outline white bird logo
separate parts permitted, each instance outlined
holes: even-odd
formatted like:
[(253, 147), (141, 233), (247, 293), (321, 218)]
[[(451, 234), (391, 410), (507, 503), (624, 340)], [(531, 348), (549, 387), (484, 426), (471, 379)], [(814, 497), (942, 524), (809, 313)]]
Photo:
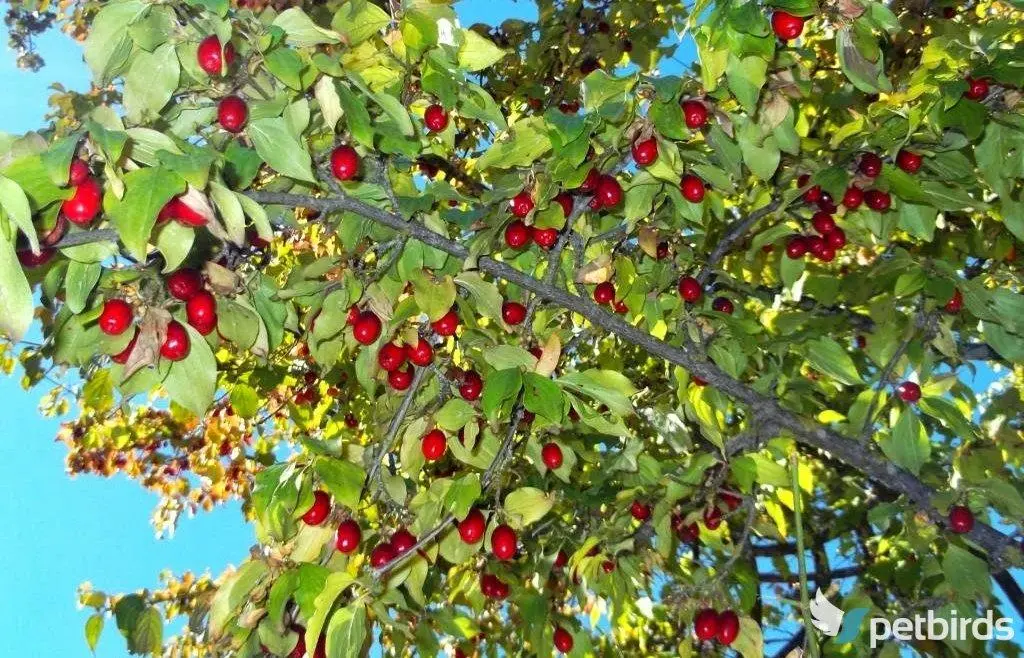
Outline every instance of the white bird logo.
[(815, 595), (814, 600), (810, 602), (810, 610), (812, 617), (812, 622), (815, 627), (824, 634), (830, 637), (835, 637), (839, 632), (842, 626), (844, 612), (833, 604), (823, 595), (822, 591), (818, 588)]

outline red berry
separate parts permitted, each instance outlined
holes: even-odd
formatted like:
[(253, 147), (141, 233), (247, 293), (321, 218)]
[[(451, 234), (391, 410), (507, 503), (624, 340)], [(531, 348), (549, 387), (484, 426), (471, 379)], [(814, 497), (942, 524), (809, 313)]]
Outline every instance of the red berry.
[(882, 212), (888, 210), (891, 205), (891, 198), (888, 193), (877, 190), (868, 190), (865, 194), (865, 201), (868, 207), (876, 211)]
[(514, 220), (505, 228), (504, 238), (507, 245), (511, 248), (516, 249), (520, 249), (527, 245), (531, 239), (531, 230), (520, 220)]
[(713, 609), (704, 609), (698, 612), (694, 620), (695, 632), (699, 641), (708, 641), (714, 639), (718, 632), (718, 615)]
[(532, 231), (532, 237), (534, 242), (543, 249), (547, 250), (554, 246), (558, 240), (559, 232), (557, 228), (549, 228), (541, 229), (533, 226)]
[(685, 199), (693, 203), (700, 203), (704, 199), (705, 193), (705, 189), (704, 182), (698, 176), (691, 174), (684, 175), (680, 182), (680, 189), (682, 194)]
[(486, 529), (486, 521), (482, 512), (474, 507), (469, 513), (458, 525), (458, 530), (461, 540), (467, 544), (475, 544), (483, 537)]
[(340, 524), (337, 530), (336, 535), (335, 546), (338, 551), (344, 554), (350, 554), (356, 550), (361, 540), (361, 530), (357, 522), (351, 519), (348, 519)]
[(610, 573), (614, 571), (616, 566), (615, 562), (611, 560), (604, 560), (601, 566), (603, 571), (606, 573)]
[(782, 10), (777, 9), (772, 12), (771, 23), (773, 31), (778, 38), (784, 41), (788, 41), (799, 37), (804, 29), (805, 19)]
[(614, 285), (610, 282), (602, 282), (596, 286), (593, 293), (593, 297), (596, 302), (603, 305), (613, 303), (615, 296), (615, 290)]
[(392, 342), (388, 342), (381, 347), (378, 353), (378, 364), (383, 371), (390, 372), (398, 369), (405, 363), (407, 356), (406, 350)]
[(19, 262), (24, 268), (33, 269), (41, 266), (50, 261), (57, 253), (55, 249), (41, 249), (39, 254), (35, 254), (29, 249), (23, 249), (16, 252)]
[(685, 100), (681, 105), (685, 123), (689, 129), (694, 130), (701, 128), (706, 124), (708, 117), (708, 110), (703, 102), (696, 100)]
[(686, 302), (695, 303), (702, 297), (702, 286), (695, 277), (687, 276), (680, 280), (678, 287), (679, 294)]
[(809, 249), (807, 240), (802, 236), (794, 236), (787, 242), (786, 251), (788, 257), (795, 260), (802, 258), (805, 256)]
[(814, 256), (820, 258), (826, 247), (826, 244), (823, 237), (817, 236), (809, 236), (805, 238), (807, 244), (809, 253)]
[(188, 354), (190, 350), (190, 339), (187, 331), (183, 325), (176, 321), (172, 320), (167, 326), (165, 339), (160, 349), (160, 353), (162, 357), (170, 361), (178, 361), (184, 359)]
[(571, 216), (574, 204), (572, 197), (568, 193), (562, 192), (554, 197), (554, 201), (558, 203), (562, 208), (564, 217), (567, 218)]
[(718, 628), (716, 636), (719, 642), (723, 645), (727, 646), (732, 644), (738, 636), (740, 625), (739, 618), (735, 612), (730, 609), (719, 614), (717, 621)]
[(454, 335), (459, 325), (459, 317), (457, 312), (453, 309), (436, 321), (431, 324), (432, 330), (439, 336), (445, 337)]
[(553, 470), (560, 468), (563, 462), (563, 454), (559, 445), (553, 442), (549, 442), (542, 447), (541, 453), (543, 462), (548, 469)]
[(99, 212), (102, 204), (103, 192), (102, 187), (97, 179), (90, 177), (74, 188), (73, 196), (62, 203), (61, 209), (65, 217), (71, 222), (81, 226), (86, 226), (90, 224)]
[(861, 335), (857, 335), (855, 339), (856, 344), (859, 349), (864, 349), (867, 344), (867, 340), (865, 336)]
[(837, 209), (830, 194), (826, 191), (822, 191), (820, 199), (817, 203), (819, 210), (827, 214), (831, 215), (835, 213)]
[(382, 326), (380, 320), (376, 315), (369, 311), (362, 311), (353, 327), (353, 335), (358, 342), (364, 345), (369, 345), (376, 341), (380, 334)]
[(412, 382), (413, 376), (413, 370), (411, 366), (408, 366), (404, 369), (398, 369), (388, 373), (387, 379), (390, 386), (397, 391), (403, 391), (409, 388)]
[(572, 651), (574, 644), (574, 640), (572, 635), (562, 627), (556, 627), (553, 636), (553, 642), (555, 647), (559, 652), (568, 653)]
[(716, 530), (722, 523), (722, 511), (715, 505), (710, 505), (705, 510), (703, 516), (704, 526), (710, 530)]
[(314, 492), (314, 499), (312, 505), (301, 517), (303, 522), (308, 525), (315, 526), (321, 524), (327, 517), (331, 509), (330, 498), (326, 492), (318, 490)]
[(517, 302), (505, 301), (502, 306), (502, 317), (505, 322), (510, 325), (517, 325), (523, 322), (526, 316), (526, 307)]
[(374, 548), (370, 556), (370, 563), (373, 568), (380, 569), (392, 561), (396, 556), (394, 549), (390, 543), (383, 543)]
[(235, 56), (234, 46), (229, 42), (222, 50), (221, 43), (216, 35), (210, 35), (201, 41), (197, 53), (197, 60), (201, 69), (209, 75), (216, 76), (221, 74), (225, 63), (229, 66), (233, 63)]
[(491, 538), (491, 549), (496, 558), (503, 561), (509, 560), (513, 558), (516, 552), (517, 546), (517, 537), (515, 531), (507, 525), (503, 524), (497, 527), (492, 533)]
[(843, 197), (842, 204), (847, 208), (851, 210), (857, 209), (862, 203), (864, 198), (864, 194), (862, 190), (855, 186), (849, 186), (845, 192)]
[(618, 181), (612, 175), (602, 175), (599, 179), (595, 192), (595, 198), (599, 199), (602, 206), (606, 208), (613, 208), (621, 202), (623, 193), (622, 189)]
[(964, 97), (976, 101), (981, 101), (989, 94), (989, 84), (988, 79), (967, 77), (966, 80), (968, 84), (968, 90), (964, 92)]
[(963, 304), (963, 297), (959, 289), (955, 289), (952, 297), (944, 306), (944, 310), (950, 314), (957, 314), (962, 310)]
[(412, 549), (417, 544), (417, 538), (405, 528), (401, 528), (392, 535), (390, 542), (396, 555), (401, 555)]
[(221, 100), (218, 107), (218, 121), (222, 128), (231, 133), (237, 133), (241, 131), (247, 123), (248, 115), (248, 108), (246, 102), (238, 96), (230, 95)]
[(897, 394), (902, 401), (910, 403), (915, 403), (921, 398), (922, 394), (921, 388), (917, 383), (910, 381), (904, 381), (898, 385), (896, 390)]
[(568, 556), (565, 551), (560, 549), (556, 555), (553, 565), (553, 568), (558, 569), (562, 568), (568, 564)]
[(896, 159), (896, 163), (898, 167), (908, 173), (916, 173), (920, 168), (923, 162), (923, 157), (919, 154), (902, 149), (898, 153)]
[(843, 249), (847, 242), (845, 233), (842, 229), (837, 227), (823, 235), (827, 246), (835, 250)]
[(439, 132), (445, 130), (449, 122), (449, 116), (447, 112), (441, 105), (433, 104), (426, 109), (424, 116), (424, 123), (430, 132)]
[(345, 181), (350, 180), (358, 173), (360, 165), (360, 156), (354, 148), (348, 145), (342, 145), (335, 148), (332, 152), (330, 157), (331, 169), (334, 176), (339, 180)]
[(663, 241), (659, 242), (656, 248), (656, 260), (662, 260), (669, 256), (669, 246), (668, 242)]
[(883, 166), (883, 162), (880, 156), (874, 153), (868, 152), (861, 155), (859, 166), (860, 172), (866, 176), (873, 178), (877, 177), (881, 173)]
[(139, 330), (136, 328), (132, 338), (124, 349), (119, 353), (111, 357), (114, 362), (123, 365), (127, 362), (136, 344), (139, 334)]
[(99, 326), (102, 332), (108, 335), (120, 335), (129, 327), (133, 318), (133, 310), (130, 304), (122, 299), (109, 299), (104, 304), (103, 309), (99, 318)]
[(599, 173), (596, 169), (592, 169), (588, 172), (587, 176), (578, 189), (581, 194), (590, 194), (596, 190), (600, 177)]
[(519, 218), (525, 218), (534, 209), (535, 205), (530, 193), (524, 190), (511, 199), (510, 204), (512, 214)]
[(188, 322), (202, 335), (209, 335), (217, 325), (216, 301), (213, 295), (206, 291), (200, 291), (191, 297), (186, 303), (186, 314)]
[(824, 262), (830, 262), (835, 259), (836, 253), (836, 249), (826, 243), (825, 243), (817, 255), (818, 259)]
[(657, 140), (653, 137), (646, 140), (634, 142), (632, 146), (632, 154), (635, 161), (639, 166), (646, 166), (653, 163), (658, 158), (658, 147)]
[(836, 224), (834, 219), (830, 214), (823, 212), (816, 212), (812, 218), (812, 225), (817, 232), (823, 235), (836, 228)]
[(642, 522), (650, 518), (651, 512), (651, 508), (649, 505), (645, 504), (638, 500), (634, 500), (631, 505), (630, 512), (633, 518)]
[(619, 314), (624, 314), (629, 311), (629, 307), (621, 300), (614, 301), (613, 307), (615, 312)]
[(172, 297), (181, 301), (187, 301), (198, 293), (203, 290), (203, 282), (201, 274), (197, 271), (192, 269), (181, 269), (172, 273), (167, 277), (166, 282), (167, 288)]
[(464, 375), (461, 384), (459, 388), (460, 394), (466, 401), (474, 401), (479, 398), (482, 391), (483, 381), (479, 374), (473, 370), (469, 370)]
[(482, 574), (480, 581), (482, 593), (488, 598), (497, 599), (503, 599), (507, 597), (509, 593), (509, 586), (492, 574)]
[(719, 500), (725, 504), (731, 510), (736, 510), (742, 502), (742, 497), (736, 494), (727, 491), (719, 492)]
[(949, 516), (949, 526), (953, 533), (960, 534), (965, 534), (970, 532), (973, 528), (975, 523), (975, 519), (973, 514), (969, 508), (961, 505), (950, 507)]
[(359, 320), (360, 314), (360, 308), (354, 304), (350, 306), (350, 307), (347, 313), (346, 319), (346, 323), (349, 327), (353, 325)]
[(433, 349), (429, 342), (423, 338), (419, 338), (418, 342), (414, 345), (410, 345), (406, 347), (406, 351), (408, 358), (414, 365), (422, 367), (428, 366), (433, 361)]
[(717, 297), (713, 300), (712, 309), (719, 312), (731, 315), (734, 311), (734, 304), (728, 299), (724, 297)]
[(90, 177), (91, 173), (88, 164), (82, 160), (77, 158), (72, 160), (69, 169), (69, 176), (68, 185), (72, 187), (81, 185)]
[(429, 432), (422, 438), (421, 445), (421, 450), (424, 457), (427, 461), (436, 461), (442, 458), (446, 450), (447, 440), (443, 432), (437, 428)]
[(208, 217), (193, 208), (183, 201), (180, 196), (172, 199), (165, 204), (158, 215), (157, 220), (157, 224), (162, 224), (172, 219), (185, 226), (198, 227), (205, 226), (208, 222)]

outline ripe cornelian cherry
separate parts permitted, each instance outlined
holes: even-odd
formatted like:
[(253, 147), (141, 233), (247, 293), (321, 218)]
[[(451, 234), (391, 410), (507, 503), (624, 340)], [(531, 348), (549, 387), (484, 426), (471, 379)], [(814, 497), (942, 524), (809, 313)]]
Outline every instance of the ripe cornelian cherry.
[(495, 528), (491, 536), (491, 546), (492, 552), (497, 559), (504, 561), (512, 559), (516, 553), (517, 545), (517, 537), (515, 531), (507, 525), (503, 524)]
[(553, 634), (553, 643), (556, 649), (562, 653), (567, 653), (571, 652), (574, 646), (574, 640), (572, 635), (562, 627), (556, 627)]
[(424, 457), (427, 461), (436, 461), (442, 458), (446, 450), (447, 440), (443, 432), (437, 428), (429, 432), (422, 438), (421, 445), (421, 450)]
[(504, 234), (505, 243), (509, 247), (515, 249), (520, 249), (526, 246), (531, 240), (531, 232), (529, 227), (520, 220), (517, 219), (507, 225)]
[(349, 326), (353, 326), (359, 319), (360, 313), (361, 313), (359, 308), (356, 304), (352, 304), (348, 310), (346, 318), (346, 324)]
[(429, 342), (421, 337), (415, 345), (407, 345), (405, 350), (410, 362), (417, 366), (424, 367), (429, 365), (433, 359), (433, 349)]
[(731, 315), (734, 311), (734, 305), (732, 301), (724, 297), (716, 297), (712, 303), (712, 309), (719, 312)]
[(347, 145), (342, 145), (335, 148), (332, 152), (330, 158), (331, 169), (334, 176), (339, 180), (346, 181), (350, 180), (356, 176), (359, 170), (360, 164), (360, 157), (356, 150), (351, 146)]
[(315, 526), (321, 524), (327, 517), (331, 508), (330, 497), (326, 492), (318, 490), (314, 492), (314, 499), (312, 504), (308, 510), (301, 517), (303, 522), (308, 525)]
[(181, 301), (187, 301), (199, 292), (203, 290), (203, 282), (201, 274), (193, 269), (185, 268), (176, 271), (167, 276), (166, 282), (167, 288), (172, 297)]
[(68, 185), (73, 187), (80, 185), (86, 181), (90, 177), (91, 173), (88, 165), (83, 159), (75, 158), (71, 163), (69, 167), (69, 176)]
[(230, 67), (235, 60), (235, 51), (233, 45), (229, 42), (222, 48), (221, 43), (216, 35), (210, 35), (200, 42), (197, 52), (197, 60), (201, 69), (209, 75), (214, 76), (220, 75), (225, 66)]
[(445, 130), (449, 122), (449, 116), (446, 110), (440, 104), (432, 104), (426, 110), (424, 116), (424, 123), (430, 132), (439, 132)]
[(975, 519), (973, 514), (967, 506), (957, 505), (951, 507), (949, 513), (949, 524), (950, 528), (954, 533), (959, 534), (969, 533), (973, 528), (975, 523)]
[(639, 521), (645, 521), (651, 516), (651, 508), (649, 505), (645, 504), (638, 500), (634, 500), (631, 505), (630, 512), (633, 518)]
[(718, 632), (718, 615), (713, 609), (703, 609), (695, 615), (694, 624), (695, 633), (699, 641), (708, 641), (714, 639)]
[(133, 318), (133, 310), (130, 304), (122, 299), (109, 299), (104, 304), (103, 309), (99, 318), (99, 326), (102, 332), (108, 335), (120, 335), (129, 327)]
[(574, 204), (572, 197), (568, 193), (562, 192), (555, 196), (553, 200), (561, 206), (565, 219), (571, 216)]
[(788, 242), (786, 248), (786, 253), (788, 258), (795, 260), (803, 258), (808, 251), (808, 241), (802, 236), (793, 236)]
[(896, 162), (897, 166), (904, 171), (911, 174), (916, 173), (921, 167), (923, 162), (923, 158), (920, 154), (902, 149), (897, 153)]
[(381, 332), (381, 321), (376, 315), (369, 311), (362, 311), (353, 327), (353, 335), (358, 342), (364, 345), (369, 345), (376, 341)]
[(98, 180), (89, 176), (85, 181), (75, 187), (72, 197), (63, 201), (61, 209), (65, 217), (75, 225), (86, 226), (90, 224), (99, 212), (102, 204), (103, 190)]
[(823, 237), (817, 236), (809, 236), (805, 238), (808, 246), (808, 252), (813, 256), (820, 258), (826, 246), (826, 244)]
[(684, 122), (689, 129), (694, 130), (701, 128), (706, 124), (708, 117), (708, 110), (704, 103), (698, 100), (690, 100), (682, 101), (681, 106), (684, 118)]
[(417, 538), (405, 528), (399, 528), (392, 536), (390, 540), (392, 547), (397, 555), (401, 555), (412, 549), (417, 544)]
[(888, 193), (878, 190), (868, 190), (865, 194), (865, 202), (870, 209), (880, 212), (888, 210), (891, 205), (891, 198)]
[(693, 303), (698, 302), (702, 295), (702, 286), (695, 277), (687, 276), (680, 280), (678, 287), (679, 294), (686, 302)]
[(542, 461), (548, 469), (555, 470), (561, 467), (563, 460), (563, 454), (561, 448), (557, 443), (549, 442), (543, 446), (541, 451)]
[(603, 305), (609, 304), (613, 302), (615, 297), (615, 290), (614, 285), (610, 282), (602, 282), (596, 286), (593, 293), (593, 297), (596, 302)]
[(209, 335), (217, 325), (216, 300), (212, 294), (206, 291), (200, 291), (186, 302), (186, 314), (189, 324), (203, 335)]
[(19, 262), (24, 268), (33, 269), (42, 266), (51, 260), (57, 253), (55, 249), (41, 249), (39, 254), (35, 254), (29, 249), (21, 249), (16, 252)]
[(778, 38), (785, 41), (795, 39), (801, 35), (804, 28), (805, 19), (782, 10), (777, 9), (772, 13), (771, 22), (773, 31)]
[(469, 370), (463, 376), (462, 382), (459, 388), (460, 395), (467, 401), (474, 401), (479, 398), (482, 391), (483, 381), (479, 374), (473, 370)]
[(463, 520), (458, 523), (458, 530), (461, 540), (467, 544), (475, 544), (483, 537), (486, 529), (486, 520), (482, 512), (474, 507)]
[(545, 250), (552, 248), (556, 243), (558, 239), (559, 233), (558, 229), (554, 228), (539, 228), (535, 226), (532, 229), (532, 239), (538, 246)]
[(412, 382), (413, 376), (412, 366), (408, 366), (404, 369), (398, 369), (388, 373), (388, 382), (391, 387), (398, 391), (403, 391), (409, 388)]
[(378, 569), (383, 567), (395, 559), (396, 555), (394, 549), (390, 543), (385, 542), (374, 548), (370, 556), (370, 563), (373, 568)]
[(519, 193), (511, 199), (510, 204), (511, 211), (514, 216), (520, 218), (525, 218), (534, 209), (535, 205), (530, 193), (524, 190)]
[(842, 249), (846, 244), (846, 235), (843, 229), (837, 227), (824, 234), (825, 245), (835, 250)]
[(637, 165), (646, 166), (654, 162), (658, 156), (658, 147), (657, 140), (653, 137), (646, 140), (636, 141), (632, 146), (632, 154)]
[(952, 298), (944, 305), (944, 310), (949, 314), (957, 314), (963, 309), (963, 296), (959, 289), (955, 289)]
[(853, 186), (849, 186), (845, 192), (842, 201), (843, 206), (851, 210), (857, 209), (862, 204), (864, 197), (863, 191), (859, 187)]
[(512, 301), (507, 301), (502, 304), (502, 318), (507, 324), (515, 326), (523, 322), (526, 316), (526, 307), (520, 303)]
[(588, 194), (592, 193), (596, 190), (600, 177), (600, 173), (595, 169), (591, 169), (584, 180), (578, 188), (578, 192), (582, 194)]
[(134, 331), (132, 338), (124, 349), (111, 357), (114, 362), (123, 365), (127, 362), (133, 351), (137, 341), (139, 333), (138, 327)]
[(336, 534), (335, 546), (338, 551), (344, 554), (350, 554), (357, 549), (361, 540), (361, 528), (355, 520), (349, 519), (339, 524)]
[(922, 392), (919, 384), (911, 381), (904, 381), (898, 385), (896, 390), (897, 394), (902, 401), (910, 403), (916, 403), (922, 397)]
[(670, 248), (668, 242), (662, 241), (657, 244), (656, 249), (656, 260), (662, 260), (669, 256)]
[(378, 353), (378, 364), (383, 371), (391, 372), (404, 365), (407, 358), (407, 354), (406, 350), (392, 342), (388, 342), (381, 347)]
[(595, 192), (595, 198), (599, 199), (602, 207), (609, 208), (614, 208), (622, 201), (623, 191), (618, 181), (612, 175), (603, 175), (599, 178)]
[(179, 361), (185, 358), (188, 354), (190, 350), (190, 339), (187, 331), (183, 325), (176, 321), (172, 320), (167, 326), (165, 339), (160, 348), (160, 353), (162, 357), (170, 361)]
[(482, 574), (480, 581), (482, 593), (487, 597), (494, 599), (505, 599), (509, 594), (510, 589), (508, 585), (492, 574)]
[(817, 255), (818, 259), (824, 262), (831, 262), (835, 258), (836, 254), (836, 250), (825, 242), (823, 246)]
[(725, 646), (729, 646), (734, 642), (738, 635), (740, 627), (740, 623), (739, 618), (735, 612), (731, 610), (721, 612), (718, 616), (717, 623), (718, 628), (716, 635), (718, 642)]
[(680, 189), (684, 198), (692, 203), (700, 203), (704, 199), (705, 193), (704, 181), (697, 176), (692, 174), (688, 174), (683, 176), (680, 182)]
[(188, 205), (180, 196), (172, 199), (165, 204), (158, 214), (157, 219), (157, 224), (163, 224), (173, 219), (184, 226), (199, 227), (205, 226), (208, 222), (207, 216)]
[(883, 167), (883, 162), (880, 156), (871, 152), (866, 152), (861, 155), (859, 166), (859, 171), (866, 176), (874, 178), (880, 175)]
[(736, 510), (742, 502), (742, 497), (731, 492), (723, 491), (718, 494), (718, 500), (725, 504), (731, 510)]
[(234, 95), (230, 95), (221, 100), (218, 107), (218, 121), (222, 128), (227, 131), (233, 133), (237, 133), (241, 131), (247, 123), (248, 115), (248, 107), (245, 101), (241, 98)]
[(812, 224), (815, 230), (823, 235), (837, 227), (834, 219), (830, 214), (819, 211), (812, 216)]
[(980, 78), (966, 77), (968, 88), (963, 95), (970, 100), (979, 101), (983, 100), (988, 94), (990, 89), (988, 79)]
[(715, 530), (722, 524), (722, 512), (716, 505), (712, 504), (706, 508), (703, 514), (703, 521), (705, 526), (710, 530)]
[(445, 337), (454, 335), (459, 325), (459, 317), (457, 311), (452, 309), (439, 319), (433, 322), (431, 326), (435, 333), (439, 336)]

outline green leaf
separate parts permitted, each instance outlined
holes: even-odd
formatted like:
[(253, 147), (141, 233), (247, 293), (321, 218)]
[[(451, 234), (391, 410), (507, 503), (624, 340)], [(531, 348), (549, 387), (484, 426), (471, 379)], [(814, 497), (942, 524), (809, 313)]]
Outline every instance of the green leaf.
[(109, 82), (121, 69), (128, 60), (132, 47), (132, 40), (126, 28), (150, 6), (140, 0), (129, 0), (125, 2), (113, 2), (105, 4), (93, 18), (84, 47), (84, 57), (98, 82), (102, 84)]
[(308, 151), (292, 134), (285, 119), (280, 117), (260, 119), (250, 122), (247, 133), (252, 140), (258, 154), (264, 160), (275, 170), (281, 174), (307, 182), (315, 182), (312, 167), (312, 161)]
[(349, 44), (353, 46), (357, 45), (376, 34), (390, 22), (390, 16), (382, 9), (366, 0), (352, 0), (342, 4), (334, 16), (332, 22), (332, 28), (346, 37)]
[(881, 442), (882, 449), (892, 462), (916, 475), (920, 472), (921, 467), (927, 462), (930, 455), (930, 445), (927, 433), (914, 412), (908, 409), (903, 409), (893, 428), (890, 436), (885, 438)]
[(514, 528), (519, 529), (524, 528), (538, 521), (548, 513), (555, 503), (554, 497), (534, 487), (523, 487), (508, 494), (504, 503), (504, 508), (507, 515), (509, 524)]
[(94, 653), (104, 626), (104, 617), (102, 613), (97, 613), (90, 616), (85, 625), (85, 633), (86, 641), (90, 651)]
[(899, 209), (899, 226), (915, 237), (929, 242), (933, 240), (937, 215), (937, 211), (934, 207), (908, 203), (902, 203)]
[(462, 30), (463, 42), (458, 52), (458, 63), (461, 68), (473, 72), (488, 68), (506, 56), (508, 52), (496, 46), (491, 40), (485, 38), (473, 30)]
[(345, 123), (353, 137), (361, 144), (369, 148), (374, 148), (373, 131), (369, 114), (365, 105), (346, 84), (337, 84), (337, 89), (343, 112)]
[(838, 31), (836, 47), (839, 57), (840, 64), (843, 71), (856, 88), (865, 93), (878, 93), (884, 91), (891, 91), (892, 88), (884, 73), (884, 56), (878, 53), (877, 61), (870, 60), (858, 49), (850, 30), (847, 26)]
[(0, 206), (6, 215), (21, 231), (26, 236), (33, 251), (38, 250), (38, 237), (32, 221), (32, 214), (28, 199), (25, 193), (17, 183), (6, 177), (0, 175)]
[(234, 192), (216, 182), (210, 182), (210, 196), (219, 211), (229, 238), (235, 244), (240, 246), (245, 244), (245, 218), (241, 202)]
[(456, 284), (466, 290), (470, 296), (474, 311), (485, 317), (497, 320), (501, 318), (501, 308), (503, 299), (495, 284), (485, 280), (478, 272), (466, 271), (457, 275), (454, 280)]
[(362, 650), (367, 636), (367, 617), (365, 604), (359, 602), (341, 608), (334, 613), (328, 626), (326, 636), (326, 654), (332, 658), (357, 658), (363, 654)]
[(244, 383), (237, 383), (232, 387), (229, 397), (232, 408), (241, 418), (250, 419), (255, 418), (261, 407), (260, 402), (259, 394), (256, 389)]
[(79, 314), (87, 307), (89, 297), (99, 280), (103, 269), (99, 263), (84, 263), (76, 261), (70, 261), (65, 279), (66, 301), (69, 309), (72, 313)]
[(477, 162), (477, 167), (481, 170), (492, 168), (503, 169), (520, 166), (529, 166), (551, 149), (552, 143), (543, 119), (539, 118), (527, 118), (514, 123), (491, 146)]
[(479, 473), (470, 473), (453, 481), (445, 495), (444, 504), (446, 510), (458, 519), (464, 519), (482, 493)]
[(741, 59), (730, 54), (726, 71), (727, 80), (730, 89), (741, 105), (748, 113), (753, 114), (757, 107), (761, 89), (765, 83), (768, 63), (764, 58), (756, 56), (749, 56)]
[(129, 119), (136, 122), (156, 117), (161, 109), (165, 106), (179, 85), (180, 65), (174, 44), (166, 43), (151, 53), (142, 50), (136, 51), (130, 68), (125, 77), (123, 99), (126, 112)]
[(212, 404), (216, 390), (217, 370), (217, 363), (209, 345), (201, 334), (188, 324), (184, 324), (190, 339), (190, 347), (188, 355), (182, 360), (171, 363), (163, 384), (172, 400), (201, 418)]
[(336, 44), (341, 42), (341, 35), (333, 31), (320, 27), (299, 7), (292, 7), (279, 14), (272, 24), (285, 32), (287, 43), (297, 47), (307, 47), (325, 44)]
[(968, 550), (951, 543), (947, 548), (942, 561), (942, 569), (951, 593), (967, 600), (987, 600), (991, 593), (991, 580), (986, 561), (974, 555)]
[(743, 161), (754, 175), (763, 180), (769, 180), (774, 176), (781, 159), (781, 153), (774, 136), (763, 137), (757, 124), (749, 121), (740, 125), (737, 135)]
[(241, 565), (237, 571), (226, 579), (224, 583), (219, 587), (214, 595), (210, 604), (209, 621), (209, 629), (212, 636), (217, 639), (226, 629), (228, 622), (237, 615), (239, 609), (244, 602), (248, 600), (250, 593), (264, 580), (268, 573), (268, 568), (265, 562), (255, 560), (251, 560)]
[(351, 462), (332, 458), (322, 457), (317, 459), (315, 466), (317, 474), (322, 480), (336, 501), (354, 511), (357, 509), (362, 488), (366, 475), (363, 468)]
[(524, 385), (524, 405), (526, 409), (554, 423), (562, 423), (564, 407), (564, 395), (556, 383), (547, 378), (535, 373), (529, 372), (524, 375), (523, 381)]
[(482, 409), (492, 420), (496, 412), (516, 397), (523, 384), (521, 371), (517, 368), (511, 368), (492, 373), (485, 379), (481, 400)]
[(476, 412), (473, 406), (461, 398), (453, 398), (447, 402), (437, 413), (435, 417), (436, 424), (443, 429), (447, 431), (453, 431), (461, 429), (476, 416)]
[(761, 658), (765, 655), (764, 646), (764, 641), (761, 626), (754, 620), (746, 616), (740, 617), (740, 630), (732, 646), (744, 658)]
[(822, 337), (804, 344), (802, 352), (810, 364), (817, 370), (845, 384), (852, 385), (863, 384), (864, 382), (848, 352), (833, 339), (826, 337)]
[(633, 413), (633, 406), (630, 400), (638, 391), (629, 379), (620, 372), (612, 370), (591, 369), (586, 371), (570, 373), (558, 379), (558, 382), (573, 390), (588, 396), (606, 405), (614, 413), (620, 415), (628, 415)]
[(436, 278), (424, 270), (421, 269), (413, 273), (412, 281), (414, 292), (414, 298), (420, 310), (427, 314), (431, 321), (436, 321), (445, 315), (451, 308), (455, 301), (456, 293), (455, 283), (451, 277), (446, 275), (440, 278)]
[(109, 212), (109, 216), (118, 230), (121, 240), (136, 259), (145, 260), (147, 252), (147, 245), (159, 212), (167, 202), (177, 195), (185, 191), (185, 182), (180, 176), (160, 167), (151, 167), (128, 172), (124, 177), (126, 192), (123, 199), (113, 205)]
[(484, 360), (496, 370), (505, 370), (510, 368), (523, 369), (521, 368), (532, 369), (538, 360), (523, 348), (516, 345), (501, 344), (486, 348), (483, 354)]
[(165, 224), (157, 229), (155, 240), (155, 246), (162, 255), (164, 260), (163, 272), (168, 273), (178, 269), (184, 262), (190, 253), (195, 241), (195, 229), (173, 221)]
[(353, 577), (345, 572), (338, 571), (329, 573), (321, 589), (314, 599), (314, 612), (308, 620), (305, 636), (306, 647), (316, 647), (325, 622), (337, 599), (354, 581)]
[(16, 254), (13, 244), (0, 236), (0, 307), (3, 311), (0, 315), (0, 329), (11, 341), (16, 342), (21, 340), (31, 325), (34, 313), (34, 299), (28, 281)]

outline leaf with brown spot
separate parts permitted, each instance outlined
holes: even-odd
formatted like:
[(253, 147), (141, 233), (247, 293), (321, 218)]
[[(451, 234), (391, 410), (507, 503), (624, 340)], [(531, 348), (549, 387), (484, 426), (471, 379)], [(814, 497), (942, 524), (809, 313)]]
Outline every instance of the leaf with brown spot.
[(159, 358), (160, 348), (165, 339), (167, 326), (172, 319), (169, 312), (161, 308), (147, 308), (143, 314), (136, 343), (124, 366), (123, 380), (126, 380), (143, 368), (156, 365)]
[(542, 349), (542, 353), (534, 369), (535, 373), (545, 376), (550, 376), (554, 371), (557, 366), (560, 357), (562, 344), (557, 333), (552, 332)]
[(576, 281), (580, 283), (591, 284), (597, 284), (610, 280), (613, 273), (612, 262), (610, 256), (606, 255), (601, 255), (595, 260), (588, 263), (578, 270), (576, 277)]

